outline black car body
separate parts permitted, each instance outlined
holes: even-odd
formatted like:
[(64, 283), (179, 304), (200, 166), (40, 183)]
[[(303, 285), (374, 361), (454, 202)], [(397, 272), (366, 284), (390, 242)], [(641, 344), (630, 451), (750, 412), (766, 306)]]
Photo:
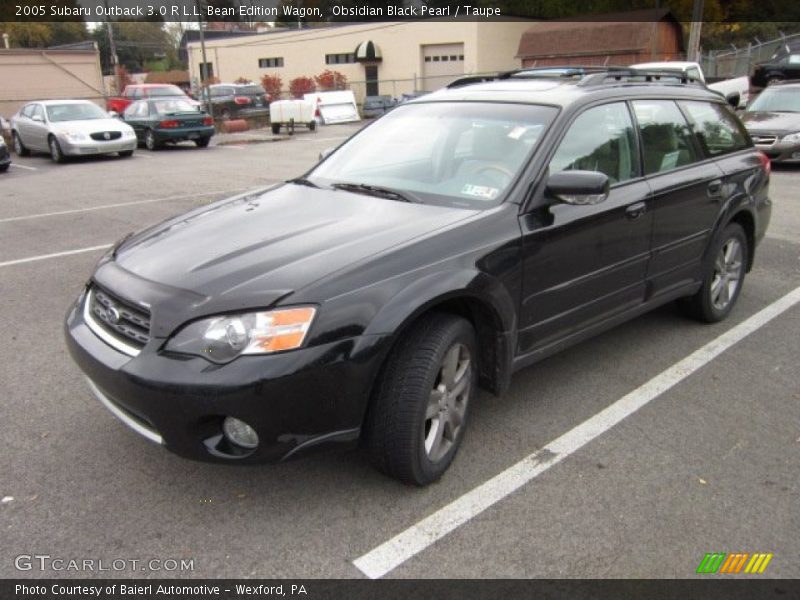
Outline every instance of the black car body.
[[(512, 373), (574, 343), (670, 301), (686, 297), (691, 311), (708, 321), (724, 318), (732, 307), (769, 220), (769, 162), (755, 150), (740, 122), (717, 95), (691, 85), (636, 84), (595, 78), (591, 81), (503, 81), (444, 90), (398, 107), (352, 137), (303, 178), (200, 208), (124, 240), (103, 258), (65, 321), (69, 349), (97, 396), (128, 425), (184, 457), (240, 463), (279, 460), (324, 447), (353, 445), (363, 438), (379, 468), (406, 481), (424, 485), (446, 470), (461, 438), (469, 393), (476, 383), (498, 395), (508, 387)], [(262, 311), (269, 323), (291, 323), (292, 349), (219, 360), (215, 352), (235, 352), (273, 325), (243, 325), (247, 311)], [(268, 345), (284, 336), (276, 332), (258, 338)], [(340, 180), (361, 171), (364, 181)], [(382, 170), (372, 160), (400, 167)]]
[(10, 153), (9, 148), (5, 142), (1, 135), (0, 138), (0, 172), (4, 172), (8, 170), (12, 162)]
[(763, 91), (741, 116), (743, 123), (748, 130), (757, 148), (766, 154), (772, 161), (779, 162), (800, 160), (800, 83), (779, 83)]
[(214, 84), (209, 87), (209, 98), (211, 107), (207, 109), (217, 118), (225, 120), (253, 116), (262, 116), (269, 113), (269, 102), (265, 91), (259, 84)]
[(763, 63), (756, 66), (750, 79), (752, 87), (757, 88), (763, 88), (779, 82), (790, 80), (800, 80), (800, 47), (789, 53), (783, 54), (766, 63)]

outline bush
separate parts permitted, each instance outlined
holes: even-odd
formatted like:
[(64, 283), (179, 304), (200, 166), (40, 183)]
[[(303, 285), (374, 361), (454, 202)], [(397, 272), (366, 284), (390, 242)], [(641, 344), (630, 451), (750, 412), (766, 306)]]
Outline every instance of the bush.
[(276, 100), (280, 98), (283, 86), (281, 76), (265, 74), (261, 79), (261, 85), (265, 90), (270, 99)]
[(325, 91), (342, 90), (347, 89), (347, 77), (343, 74), (337, 71), (327, 69), (314, 77), (315, 82), (320, 90)]
[(290, 92), (293, 97), (298, 99), (302, 98), (304, 94), (311, 93), (317, 90), (314, 80), (309, 77), (302, 76), (294, 79), (290, 82), (289, 87)]
[(250, 79), (243, 77), (238, 77), (234, 82), (234, 83), (239, 84), (249, 84), (254, 83)]

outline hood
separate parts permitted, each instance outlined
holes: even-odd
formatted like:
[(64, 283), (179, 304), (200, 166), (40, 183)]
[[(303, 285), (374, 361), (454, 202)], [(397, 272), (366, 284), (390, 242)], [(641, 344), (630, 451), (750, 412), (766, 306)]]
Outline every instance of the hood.
[(108, 118), (106, 119), (95, 119), (54, 122), (50, 123), (52, 131), (56, 133), (65, 132), (80, 132), (88, 135), (96, 132), (117, 131), (124, 132), (132, 130), (131, 126), (116, 118)]
[(250, 303), (251, 299), (267, 297), (277, 289), (288, 294), (361, 260), (442, 228), (473, 215), (475, 211), (402, 202), (346, 192), (285, 184), (274, 188), (219, 202), (172, 219), (126, 240), (116, 251), (116, 265), (144, 279), (218, 300), (226, 296), (234, 303)]
[(749, 132), (758, 132), (784, 134), (792, 133), (800, 131), (800, 113), (770, 112), (765, 112), (756, 111), (752, 112), (745, 112), (740, 115), (742, 120)]

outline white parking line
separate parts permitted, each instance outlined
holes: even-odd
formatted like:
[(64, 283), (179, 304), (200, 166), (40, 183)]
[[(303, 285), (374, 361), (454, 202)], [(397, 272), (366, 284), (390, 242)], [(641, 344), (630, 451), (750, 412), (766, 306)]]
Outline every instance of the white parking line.
[(39, 169), (37, 168), (19, 164), (12, 161), (11, 166), (12, 167), (19, 168), (34, 171)]
[(0, 262), (0, 268), (10, 266), (55, 258), (106, 249), (112, 246), (111, 243), (102, 245), (67, 251), (43, 255), (8, 261), (4, 262)]
[(713, 340), (538, 451), (530, 455), (374, 549), (353, 561), (354, 565), (370, 578), (382, 577), (432, 544), (526, 484), (682, 381), (725, 351), (787, 310), (800, 302), (800, 286)]
[(197, 197), (202, 197), (214, 195), (228, 194), (233, 195), (245, 189), (238, 190), (225, 190), (187, 194), (135, 201), (102, 205), (94, 207), (89, 207), (29, 215), (12, 217), (0, 218), (0, 223), (20, 221), (41, 218), (57, 216), (115, 208), (136, 205), (183, 199)]
[(215, 146), (217, 147), (225, 149), (239, 150), (243, 150), (244, 149), (243, 145), (239, 144), (240, 145), (234, 144), (222, 144)]

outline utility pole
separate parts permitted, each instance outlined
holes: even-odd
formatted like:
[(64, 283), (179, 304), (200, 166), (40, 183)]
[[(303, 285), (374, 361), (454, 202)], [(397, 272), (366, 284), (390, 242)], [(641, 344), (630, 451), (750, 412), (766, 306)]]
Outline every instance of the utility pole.
[[(105, 21), (106, 25), (109, 43), (109, 47), (116, 91), (117, 95), (121, 95), (123, 90), (119, 88), (121, 83), (118, 62), (118, 57), (114, 37), (112, 22), (108, 20), (108, 17), (105, 17)], [(105, 14), (107, 15), (109, 12), (107, 0), (104, 0)]]
[(687, 59), (691, 61), (699, 61), (699, 55), (700, 37), (702, 25), (704, 0), (694, 0), (692, 20), (690, 27), (690, 33), (687, 51)]
[(210, 100), (210, 92), (206, 83), (207, 78), (208, 80), (208, 66), (202, 20), (202, 14), (200, 8), (200, 4), (199, 0), (195, 0), (195, 4), (197, 9), (198, 19), (199, 35), (201, 47), (202, 63), (200, 68), (201, 88), (202, 97), (205, 102), (205, 106), (209, 114), (212, 118), (214, 117), (213, 110)]

